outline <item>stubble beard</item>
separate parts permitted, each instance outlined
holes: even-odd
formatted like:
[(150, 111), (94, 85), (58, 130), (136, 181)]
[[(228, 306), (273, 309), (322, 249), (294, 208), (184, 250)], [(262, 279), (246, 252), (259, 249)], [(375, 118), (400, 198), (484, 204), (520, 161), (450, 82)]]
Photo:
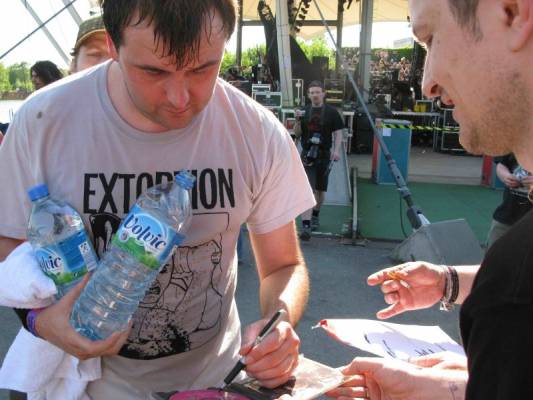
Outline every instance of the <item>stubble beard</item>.
[(527, 117), (531, 111), (531, 103), (529, 94), (525, 90), (526, 86), (519, 73), (513, 72), (499, 78), (499, 90), (495, 85), (495, 91), (483, 101), (485, 105), (475, 119), (465, 121), (461, 126), (460, 143), (468, 152), (477, 155), (499, 156), (517, 152), (524, 144), (524, 139), (533, 143), (533, 132), (528, 135), (529, 122)]

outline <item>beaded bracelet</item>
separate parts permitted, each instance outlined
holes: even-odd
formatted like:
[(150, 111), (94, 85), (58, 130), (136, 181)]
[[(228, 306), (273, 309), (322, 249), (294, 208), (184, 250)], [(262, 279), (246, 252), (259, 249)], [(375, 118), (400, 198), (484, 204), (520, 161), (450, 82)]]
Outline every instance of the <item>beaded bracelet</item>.
[(453, 310), (455, 302), (457, 299), (459, 292), (459, 281), (458, 274), (455, 268), (451, 266), (442, 266), (445, 271), (446, 276), (444, 292), (440, 302), (440, 310), (445, 311), (449, 311)]
[(35, 325), (37, 316), (44, 310), (44, 308), (40, 308), (38, 309), (33, 309), (27, 314), (26, 318), (27, 328), (30, 333), (36, 337), (40, 338), (40, 337), (37, 332), (36, 329)]

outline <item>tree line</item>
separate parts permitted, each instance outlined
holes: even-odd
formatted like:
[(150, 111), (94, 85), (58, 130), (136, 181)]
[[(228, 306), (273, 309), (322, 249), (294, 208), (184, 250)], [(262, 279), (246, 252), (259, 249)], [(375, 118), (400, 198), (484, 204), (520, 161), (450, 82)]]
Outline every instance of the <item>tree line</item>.
[(30, 65), (26, 62), (19, 62), (6, 67), (0, 62), (0, 96), (5, 97), (10, 93), (17, 93), (26, 94), (32, 91), (33, 89), (30, 77)]
[[(26, 62), (20, 62), (6, 67), (0, 62), (0, 98), (6, 98), (15, 95), (25, 96), (33, 90), (30, 75), (30, 65)], [(324, 37), (319, 37), (307, 42), (298, 38), (298, 43), (309, 60), (311, 62), (314, 56), (327, 56), (329, 59), (329, 68), (334, 70), (336, 61), (335, 56), (335, 50), (329, 47)], [(266, 63), (266, 45), (262, 44), (255, 47), (247, 49), (242, 52), (241, 64), (244, 69), (250, 68), (254, 65), (261, 63)], [(392, 53), (398, 58), (402, 57), (411, 58), (412, 48), (391, 50), (383, 49), (372, 49), (373, 59), (377, 59), (379, 52), (384, 50)], [(223, 58), (221, 68), (221, 74), (225, 73), (229, 68), (236, 65), (236, 57), (235, 53), (226, 51)], [(343, 49), (346, 56), (357, 49)]]

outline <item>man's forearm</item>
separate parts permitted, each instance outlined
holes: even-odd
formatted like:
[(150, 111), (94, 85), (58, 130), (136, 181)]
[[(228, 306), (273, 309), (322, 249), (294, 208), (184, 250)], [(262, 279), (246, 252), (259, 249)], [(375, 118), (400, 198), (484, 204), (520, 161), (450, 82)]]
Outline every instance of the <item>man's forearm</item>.
[(468, 379), (468, 372), (461, 370), (453, 370), (433, 368), (424, 368), (420, 370), (421, 380), (413, 380), (420, 383), (415, 392), (413, 398), (439, 400), (465, 400), (466, 386)]
[(340, 154), (341, 145), (343, 140), (343, 130), (338, 130), (334, 132), (334, 149), (335, 153)]
[(462, 304), (468, 295), (470, 294), (474, 279), (481, 265), (470, 265), (466, 266), (454, 266), (458, 274), (459, 282), (459, 293), (457, 299), (455, 303)]
[(23, 240), (5, 237), (0, 236), (0, 262), (5, 260), (10, 253), (19, 245), (23, 242)]
[(279, 269), (273, 273), (263, 278), (260, 284), (260, 300), (261, 310), (264, 317), (269, 317), (282, 307), (287, 311), (289, 322), (295, 327), (303, 314), (307, 303), (309, 292), (309, 279), (307, 269), (303, 260), (298, 264)]

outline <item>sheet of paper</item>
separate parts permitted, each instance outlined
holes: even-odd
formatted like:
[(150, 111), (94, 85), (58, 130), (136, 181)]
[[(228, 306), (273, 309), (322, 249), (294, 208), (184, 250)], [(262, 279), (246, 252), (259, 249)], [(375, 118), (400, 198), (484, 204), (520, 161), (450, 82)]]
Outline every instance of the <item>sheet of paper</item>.
[(383, 136), (386, 137), (390, 137), (392, 135), (392, 131), (391, 128), (383, 128), (382, 133)]
[(465, 354), (463, 348), (446, 334), (440, 327), (436, 326), (406, 325), (390, 323), (375, 320), (355, 319), (328, 319), (320, 321), (319, 326), (326, 330), (329, 335), (341, 342), (382, 357), (406, 360), (411, 357), (415, 357), (447, 351), (463, 355)]

